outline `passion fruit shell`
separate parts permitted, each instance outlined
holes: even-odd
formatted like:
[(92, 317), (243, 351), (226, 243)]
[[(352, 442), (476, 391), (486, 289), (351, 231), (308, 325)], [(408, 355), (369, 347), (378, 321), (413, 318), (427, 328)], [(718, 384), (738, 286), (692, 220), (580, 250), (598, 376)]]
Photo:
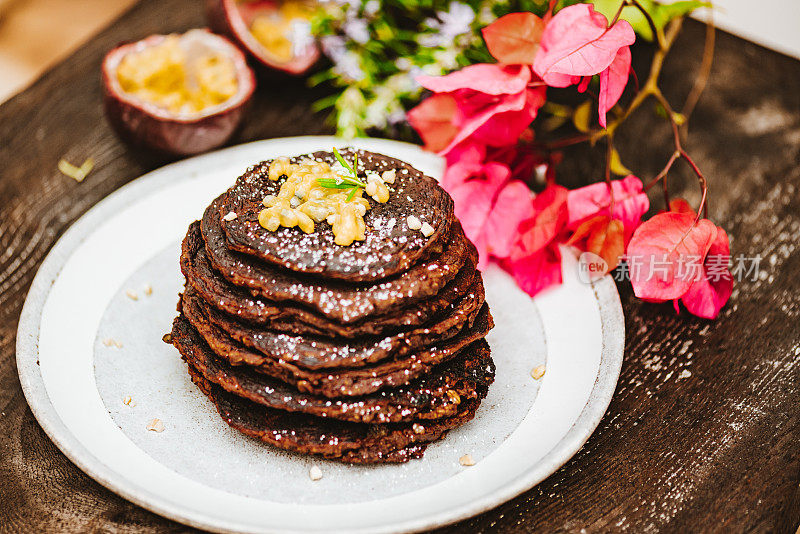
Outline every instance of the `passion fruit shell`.
[(104, 105), (107, 119), (123, 140), (171, 155), (191, 155), (207, 151), (221, 146), (232, 136), (243, 120), (256, 85), (255, 76), (243, 53), (230, 41), (205, 29), (193, 29), (178, 37), (180, 46), (189, 55), (201, 53), (215, 53), (232, 60), (237, 84), (236, 93), (225, 101), (196, 112), (174, 112), (125, 91), (120, 84), (117, 71), (123, 59), (129, 54), (162, 44), (170, 35), (152, 35), (142, 40), (123, 44), (108, 52), (102, 64), (102, 80), (104, 91)]
[(316, 43), (311, 44), (289, 61), (281, 61), (269, 53), (261, 43), (252, 34), (250, 28), (254, 20), (261, 14), (276, 11), (279, 2), (272, 0), (252, 0), (248, 1), (226, 0), (207, 0), (206, 8), (209, 25), (212, 30), (230, 38), (261, 65), (269, 70), (278, 71), (296, 76), (302, 75), (311, 69), (317, 62), (320, 56), (320, 50)]

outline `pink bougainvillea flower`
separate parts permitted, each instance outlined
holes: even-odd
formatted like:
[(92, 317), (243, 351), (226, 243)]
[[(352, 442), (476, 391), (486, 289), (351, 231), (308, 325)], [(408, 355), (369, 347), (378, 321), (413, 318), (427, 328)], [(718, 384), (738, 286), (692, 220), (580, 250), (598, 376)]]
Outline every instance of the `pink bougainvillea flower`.
[[(507, 66), (496, 64), (475, 64), (442, 77), (420, 76), (416, 79), (421, 85), (439, 95), (450, 94), (456, 103), (456, 111), (450, 120), (457, 132), (450, 141), (439, 153), (445, 154), (467, 139), (492, 146), (501, 146), (515, 144), (521, 135), (528, 127), (545, 101), (545, 86), (539, 81), (533, 80), (530, 67), (521, 65)], [(411, 124), (424, 139), (433, 135), (424, 132), (431, 122), (438, 122), (426, 118), (440, 116), (433, 107), (422, 107), (424, 102), (409, 112)]]
[(520, 287), (532, 296), (551, 285), (561, 283), (562, 279), (561, 266), (561, 257), (556, 238), (558, 237), (566, 222), (566, 207), (567, 189), (557, 185), (550, 185), (533, 199), (533, 214), (519, 225), (519, 239), (513, 246), (508, 259), (502, 262), (503, 267), (514, 277)]
[(484, 94), (497, 96), (522, 93), (531, 79), (530, 69), (520, 66), (506, 66), (498, 64), (480, 63), (465, 67), (459, 70), (443, 76), (436, 76), (420, 75), (415, 80), (425, 88), (435, 93), (454, 93), (462, 90), (466, 90)]
[(601, 73), (611, 65), (621, 48), (631, 45), (635, 39), (634, 31), (626, 20), (618, 20), (611, 28), (607, 27), (608, 22), (604, 15), (594, 11), (592, 4), (578, 4), (561, 9), (547, 24), (541, 38), (540, 47), (533, 65), (534, 70), (548, 86), (565, 87), (574, 83), (576, 77), (589, 76)]
[(419, 133), (427, 150), (437, 152), (448, 146), (458, 133), (458, 128), (454, 123), (454, 118), (457, 112), (457, 102), (450, 94), (437, 94), (425, 99), (417, 106), (408, 112), (407, 119), (413, 128)]
[(544, 21), (535, 14), (528, 12), (520, 12), (518, 13), (510, 13), (499, 18), (491, 24), (483, 28), (482, 32), (487, 48), (494, 58), (505, 64), (533, 64), (545, 26)]
[(691, 285), (687, 292), (681, 297), (681, 301), (690, 313), (699, 317), (710, 319), (715, 319), (732, 294), (733, 286), (733, 278), (729, 270), (730, 256), (730, 246), (727, 234), (721, 227), (717, 227), (716, 237), (712, 242), (703, 263), (703, 275)]
[(512, 256), (519, 258), (538, 252), (555, 239), (564, 227), (567, 221), (567, 206), (568, 190), (560, 185), (552, 184), (547, 187), (533, 199), (533, 214), (529, 219), (522, 222), (519, 228), (521, 236), (519, 241), (512, 252)]
[(616, 219), (612, 219), (607, 215), (596, 215), (580, 224), (573, 235), (567, 240), (566, 244), (575, 246), (582, 251), (591, 252), (601, 257), (605, 262), (609, 271), (615, 269), (624, 253), (624, 241), (623, 237), (624, 229), (623, 223)]
[(631, 63), (631, 53), (628, 46), (620, 48), (610, 66), (601, 72), (599, 77), (600, 85), (598, 97), (599, 119), (600, 124), (604, 129), (607, 125), (606, 118), (606, 113), (614, 106), (621, 96), (628, 81)]
[(620, 180), (611, 181), (611, 189), (613, 193), (613, 207), (610, 214), (611, 202), (611, 196), (608, 186), (605, 182), (600, 182), (569, 191), (567, 199), (568, 220), (567, 225), (568, 229), (575, 230), (586, 220), (598, 214), (609, 215), (614, 219), (621, 221), (624, 227), (624, 243), (628, 243), (635, 230), (639, 225), (642, 217), (649, 208), (649, 199), (643, 191), (643, 185), (640, 179), (631, 174)]
[(487, 147), (483, 144), (466, 141), (456, 146), (446, 154), (446, 168), (443, 177), (440, 182), (443, 188), (449, 191), (453, 187), (481, 174), (484, 162), (486, 159)]
[(689, 203), (684, 199), (679, 197), (679, 198), (672, 199), (669, 203), (669, 211), (680, 213), (688, 213), (696, 215), (696, 213)]
[[(733, 278), (729, 269), (730, 259), (730, 247), (727, 233), (720, 227), (716, 227), (716, 236), (712, 242), (702, 266), (702, 276), (694, 282), (680, 300), (691, 314), (704, 318), (714, 319), (731, 296), (733, 287)], [(671, 212), (688, 214), (696, 218), (696, 213), (686, 200), (682, 198), (676, 198), (670, 201), (669, 206)], [(676, 311), (679, 311), (678, 300), (674, 300)]]
[(562, 281), (561, 256), (558, 246), (554, 241), (535, 253), (502, 262), (502, 266), (513, 276), (519, 287), (529, 295), (534, 296), (541, 291), (553, 285), (559, 285)]
[(627, 248), (626, 258), (635, 295), (640, 298), (653, 301), (662, 301), (678, 299), (685, 295), (691, 286), (703, 276), (702, 268), (704, 260), (712, 244), (717, 237), (717, 227), (705, 218), (695, 223), (695, 216), (688, 213), (676, 213), (670, 212), (658, 214), (641, 224), (634, 233)]
[(511, 171), (506, 164), (495, 162), (482, 163), (480, 171), (476, 176), (459, 180), (452, 175), (446, 188), (453, 198), (455, 205), (455, 213), (461, 222), (466, 235), (475, 245), (479, 252), (479, 268), (483, 269), (488, 263), (490, 257), (501, 259), (509, 256), (512, 246), (519, 236), (518, 229), (521, 222), (531, 217), (533, 213), (531, 191), (522, 181), (511, 178)]

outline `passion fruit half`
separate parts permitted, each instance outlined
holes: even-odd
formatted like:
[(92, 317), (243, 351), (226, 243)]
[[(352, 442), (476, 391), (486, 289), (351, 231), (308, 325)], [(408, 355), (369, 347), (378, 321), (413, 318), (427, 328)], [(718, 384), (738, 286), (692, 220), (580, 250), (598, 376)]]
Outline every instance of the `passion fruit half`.
[(105, 110), (109, 122), (124, 140), (173, 155), (197, 154), (220, 146), (230, 138), (243, 120), (255, 87), (255, 77), (242, 52), (227, 39), (203, 29), (195, 29), (181, 35), (153, 35), (140, 41), (120, 45), (107, 54), (102, 65)]
[(310, 0), (207, 0), (207, 10), (209, 25), (213, 30), (229, 37), (266, 68), (294, 75), (300, 75), (308, 71), (317, 61), (320, 55), (319, 49), (311, 33), (311, 20), (318, 7), (318, 3)]

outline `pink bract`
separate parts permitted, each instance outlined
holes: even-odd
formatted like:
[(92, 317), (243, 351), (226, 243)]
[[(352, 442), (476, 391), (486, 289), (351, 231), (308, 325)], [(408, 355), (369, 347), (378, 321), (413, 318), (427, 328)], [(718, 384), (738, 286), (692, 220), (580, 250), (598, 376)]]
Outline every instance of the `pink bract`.
[(467, 236), (475, 245), (479, 252), (479, 269), (485, 268), (491, 256), (502, 259), (509, 255), (513, 244), (518, 238), (518, 228), (521, 222), (532, 216), (531, 192), (523, 182), (511, 178), (509, 166), (495, 162), (482, 164), (479, 176), (458, 181), (454, 178), (446, 188), (453, 198), (455, 205), (455, 213), (461, 222)]
[[(530, 67), (521, 65), (507, 66), (496, 64), (476, 64), (442, 77), (421, 76), (416, 79), (421, 85), (439, 95), (447, 94), (455, 98), (457, 110), (451, 120), (457, 132), (448, 145), (438, 152), (445, 154), (467, 139), (493, 146), (502, 146), (516, 143), (522, 133), (536, 116), (538, 110), (544, 103), (546, 89), (543, 84), (528, 86), (532, 79)], [(422, 104), (411, 111), (412, 124), (424, 139), (432, 136), (425, 130), (430, 122), (426, 117), (436, 115), (436, 110)]]
[(600, 73), (609, 67), (621, 48), (631, 45), (635, 39), (633, 29), (626, 20), (618, 20), (611, 28), (607, 27), (608, 22), (603, 14), (595, 12), (591, 4), (577, 4), (560, 10), (548, 23), (543, 34), (533, 67), (535, 72), (550, 86), (564, 87), (573, 83), (576, 76), (591, 76)]
[(733, 278), (728, 268), (730, 257), (730, 248), (728, 236), (724, 229), (717, 227), (716, 237), (710, 247), (703, 263), (703, 276), (692, 284), (688, 291), (682, 296), (681, 301), (690, 313), (696, 316), (708, 319), (715, 319), (730, 297), (733, 289)]
[(557, 243), (551, 243), (544, 248), (532, 254), (503, 262), (503, 266), (515, 279), (520, 288), (533, 297), (541, 291), (551, 286), (562, 283), (561, 256)]
[(621, 96), (628, 81), (631, 63), (631, 53), (629, 47), (624, 47), (619, 49), (618, 53), (609, 67), (600, 73), (600, 86), (598, 98), (599, 120), (600, 125), (604, 128), (607, 126), (606, 116), (607, 112), (614, 106)]
[(535, 197), (533, 203), (533, 216), (520, 225), (521, 238), (512, 252), (512, 258), (520, 258), (530, 255), (543, 249), (557, 237), (567, 222), (567, 207), (568, 189), (553, 183)]
[(705, 218), (695, 223), (695, 216), (685, 213), (669, 213), (658, 214), (646, 221), (635, 231), (627, 248), (627, 258), (634, 294), (639, 298), (656, 301), (665, 301), (682, 297), (696, 281), (703, 277), (702, 264), (711, 245), (717, 236), (717, 227)]
[(469, 90), (479, 93), (483, 93), (496, 96), (500, 95), (521, 93), (526, 87), (531, 78), (531, 73), (529, 68), (520, 65), (506, 66), (499, 64), (474, 64), (443, 76), (434, 76), (422, 75), (417, 77), (416, 81), (425, 88), (435, 93), (450, 93), (460, 90)]
[(609, 215), (614, 219), (622, 221), (624, 228), (624, 240), (627, 245), (633, 233), (639, 225), (641, 218), (649, 208), (649, 199), (643, 191), (643, 184), (639, 178), (630, 175), (621, 180), (615, 180), (611, 182), (614, 199), (614, 206), (610, 214), (611, 195), (608, 186), (605, 182), (600, 182), (569, 191), (567, 199), (568, 219), (567, 226), (569, 230), (574, 230), (584, 221), (596, 215)]

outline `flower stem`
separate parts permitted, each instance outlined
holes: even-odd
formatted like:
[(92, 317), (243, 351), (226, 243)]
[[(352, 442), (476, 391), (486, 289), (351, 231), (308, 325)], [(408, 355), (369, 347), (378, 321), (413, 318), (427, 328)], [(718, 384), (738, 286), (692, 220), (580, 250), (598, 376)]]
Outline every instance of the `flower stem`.
[[(715, 45), (715, 28), (713, 20), (713, 11), (709, 11), (709, 20), (706, 26), (706, 32), (703, 55), (700, 71), (693, 87), (684, 104), (681, 114), (688, 120), (705, 88), (709, 79), (713, 60)], [(683, 132), (686, 133), (686, 127)], [(686, 125), (688, 128), (688, 121)]]

